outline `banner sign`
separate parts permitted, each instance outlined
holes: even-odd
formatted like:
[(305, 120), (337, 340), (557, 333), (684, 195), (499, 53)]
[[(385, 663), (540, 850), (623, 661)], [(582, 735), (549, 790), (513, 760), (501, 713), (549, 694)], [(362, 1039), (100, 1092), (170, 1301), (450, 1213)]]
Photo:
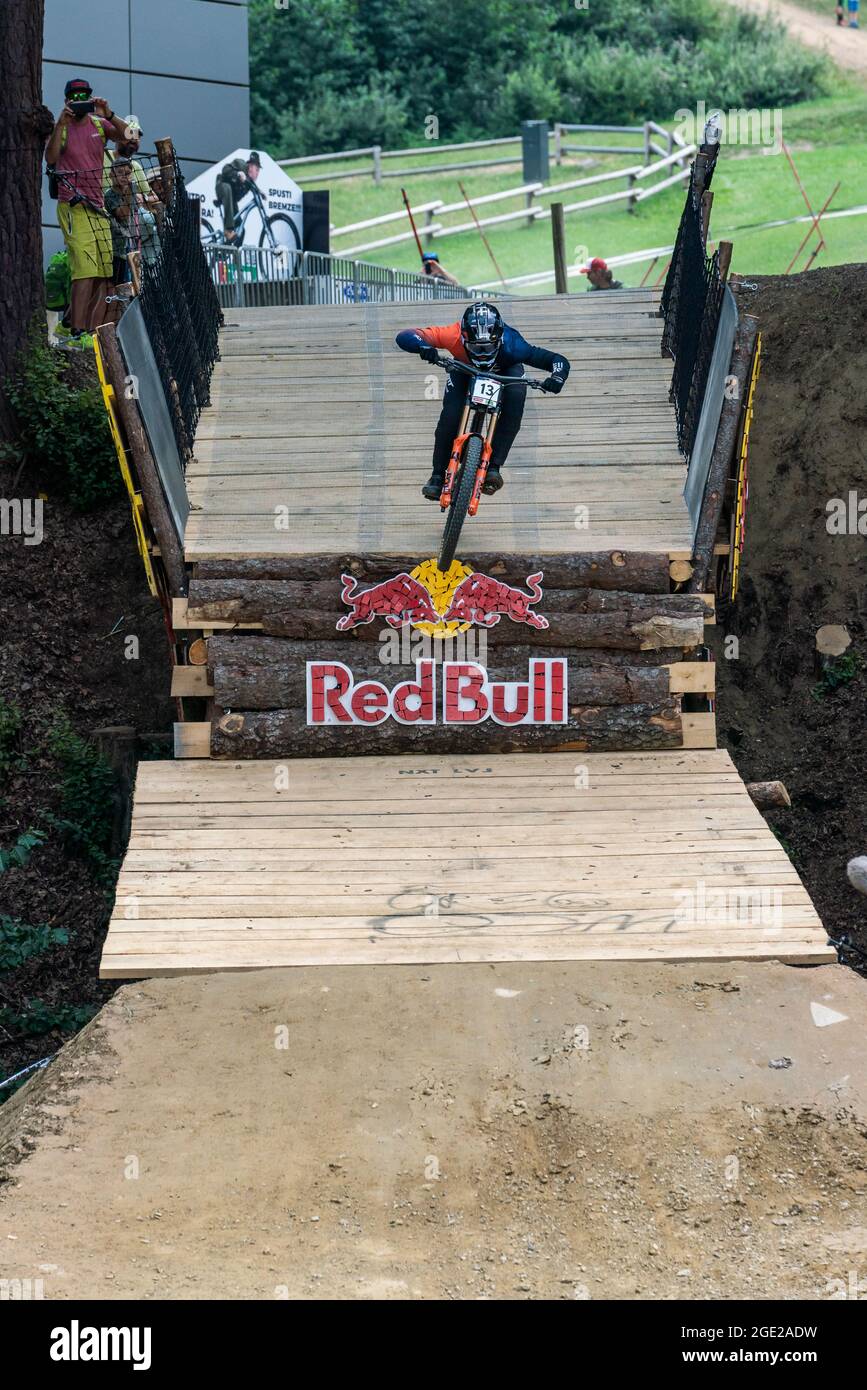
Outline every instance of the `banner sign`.
[[(188, 193), (201, 201), (201, 239), (205, 246), (231, 245), (238, 247), (267, 248), (278, 254), (272, 269), (270, 257), (262, 272), (282, 279), (297, 259), (288, 253), (303, 249), (303, 194), (297, 183), (268, 155), (242, 147), (228, 154), (187, 185)], [(226, 183), (235, 189), (235, 237), (229, 244), (225, 241), (223, 199)]]
[[(381, 681), (366, 679), (357, 683), (349, 666), (332, 660), (307, 661), (307, 724), (311, 726), (374, 726), (391, 719), (404, 725), (469, 725), (491, 720), (501, 726), (566, 724), (567, 660), (563, 658), (529, 660), (528, 681), (491, 681), (484, 666), (474, 662), (421, 660), (416, 663), (416, 680), (404, 680), (390, 690)], [(438, 698), (438, 678), (443, 686)]]

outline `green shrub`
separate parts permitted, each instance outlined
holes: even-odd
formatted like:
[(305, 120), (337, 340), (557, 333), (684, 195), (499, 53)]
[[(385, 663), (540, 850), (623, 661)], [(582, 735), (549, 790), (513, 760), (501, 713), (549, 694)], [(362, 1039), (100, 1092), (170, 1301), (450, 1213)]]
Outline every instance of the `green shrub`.
[(84, 1026), (97, 1013), (98, 1005), (50, 1005), (39, 999), (29, 1000), (24, 1010), (19, 1013), (10, 1008), (0, 1008), (0, 1025), (13, 1035), (40, 1036), (57, 1029), (63, 1032), (74, 1032)]
[(116, 864), (109, 855), (114, 817), (114, 802), (116, 790), (116, 774), (94, 745), (74, 732), (66, 715), (60, 715), (48, 733), (48, 748), (58, 763), (61, 777), (59, 815), (43, 812), (41, 821), (61, 831), (69, 843), (89, 860), (100, 878), (108, 881)]
[(123, 486), (100, 388), (96, 383), (78, 384), (69, 380), (71, 361), (65, 353), (51, 348), (34, 334), (6, 384), (7, 395), (16, 417), (19, 431), (16, 443), (4, 453), (41, 472), (47, 470), (77, 511), (92, 510), (119, 495)]
[(32, 926), (7, 916), (0, 916), (0, 970), (11, 970), (18, 967), (31, 957), (44, 952), (54, 947), (68, 944), (68, 934), (64, 928), (53, 928), (47, 925)]
[(33, 850), (45, 840), (45, 834), (40, 830), (31, 828), (19, 835), (13, 847), (8, 850), (0, 850), (0, 874), (13, 867), (23, 867), (27, 862)]
[(817, 700), (821, 700), (842, 686), (846, 685), (856, 677), (864, 667), (864, 660), (859, 653), (848, 652), (828, 665), (823, 671), (820, 681), (811, 689), (811, 696)]
[(517, 133), (517, 122), (526, 118), (613, 124), (666, 116), (680, 108), (693, 109), (699, 99), (726, 109), (776, 107), (820, 95), (828, 68), (825, 59), (796, 45), (775, 21), (739, 12), (713, 0), (592, 0), (586, 9), (534, 0), (475, 0), (441, 9), (423, 0), (297, 0), (250, 0), (251, 111), (255, 141), (273, 145), (286, 157), (375, 144), (396, 147), (424, 144), (426, 116), (437, 115), (441, 140), (467, 140)]

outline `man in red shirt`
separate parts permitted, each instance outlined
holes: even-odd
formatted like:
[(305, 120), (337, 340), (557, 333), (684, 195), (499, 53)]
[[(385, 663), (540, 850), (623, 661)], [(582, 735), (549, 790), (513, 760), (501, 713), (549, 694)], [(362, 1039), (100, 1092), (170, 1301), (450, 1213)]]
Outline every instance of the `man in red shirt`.
[(112, 317), (106, 302), (112, 283), (112, 242), (109, 219), (103, 207), (104, 150), (109, 139), (124, 139), (125, 123), (112, 112), (104, 98), (93, 98), (90, 84), (84, 79), (70, 79), (65, 88), (66, 103), (47, 142), (45, 153), (46, 162), (58, 175), (58, 219), (68, 251), (72, 284), (70, 317), (73, 336), (89, 333)]

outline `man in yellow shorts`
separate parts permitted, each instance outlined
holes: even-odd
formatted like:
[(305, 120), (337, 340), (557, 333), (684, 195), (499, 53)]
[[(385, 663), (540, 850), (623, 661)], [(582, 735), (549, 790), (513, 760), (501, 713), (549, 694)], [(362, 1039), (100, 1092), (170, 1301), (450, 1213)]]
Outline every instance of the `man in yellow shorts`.
[(124, 121), (111, 112), (105, 99), (93, 98), (91, 86), (85, 79), (70, 79), (65, 88), (66, 104), (46, 145), (46, 162), (57, 174), (58, 220), (68, 249), (72, 287), (70, 315), (73, 336), (90, 333), (114, 316), (106, 300), (112, 289), (112, 240), (109, 220), (104, 207), (103, 178), (103, 159), (106, 143), (111, 138), (124, 138)]

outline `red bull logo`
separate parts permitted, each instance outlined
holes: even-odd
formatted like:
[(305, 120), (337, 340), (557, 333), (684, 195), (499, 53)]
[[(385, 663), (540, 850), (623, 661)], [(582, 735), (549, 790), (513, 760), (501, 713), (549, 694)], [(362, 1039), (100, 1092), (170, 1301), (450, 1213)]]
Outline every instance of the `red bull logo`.
[[(567, 660), (562, 658), (530, 659), (527, 681), (491, 681), (485, 668), (476, 662), (437, 662), (431, 659), (417, 661), (415, 680), (403, 680), (390, 691), (382, 682), (368, 679), (357, 683), (349, 667), (337, 661), (309, 661), (307, 665), (307, 724), (314, 726), (374, 726), (391, 719), (403, 724), (437, 724), (439, 709), (443, 725), (476, 725), (489, 719), (503, 726), (567, 723)], [(443, 686), (438, 699), (438, 678)]]
[(533, 609), (542, 597), (542, 571), (531, 575), (526, 580), (527, 589), (512, 586), (455, 561), (446, 573), (439, 571), (435, 560), (431, 559), (392, 578), (362, 589), (352, 575), (342, 575), (342, 599), (351, 610), (337, 622), (337, 630), (344, 631), (380, 618), (395, 629), (408, 624), (431, 636), (447, 638), (474, 625), (490, 629), (505, 616), (513, 622), (526, 624), (538, 630), (549, 627), (548, 620)]
[(391, 627), (399, 627), (406, 623), (415, 623), (422, 620), (437, 622), (439, 617), (428, 591), (419, 580), (404, 571), (393, 578), (359, 591), (355, 577), (345, 574), (341, 576), (343, 586), (341, 598), (352, 610), (337, 621), (337, 630), (342, 631), (370, 622), (376, 617), (384, 618)]
[(531, 605), (539, 601), (542, 594), (541, 583), (542, 571), (526, 579), (529, 593), (480, 573), (472, 573), (460, 582), (444, 616), (444, 620), (468, 621), (487, 628), (495, 626), (503, 615), (517, 623), (524, 623), (536, 629), (549, 628), (548, 620), (533, 611)]

